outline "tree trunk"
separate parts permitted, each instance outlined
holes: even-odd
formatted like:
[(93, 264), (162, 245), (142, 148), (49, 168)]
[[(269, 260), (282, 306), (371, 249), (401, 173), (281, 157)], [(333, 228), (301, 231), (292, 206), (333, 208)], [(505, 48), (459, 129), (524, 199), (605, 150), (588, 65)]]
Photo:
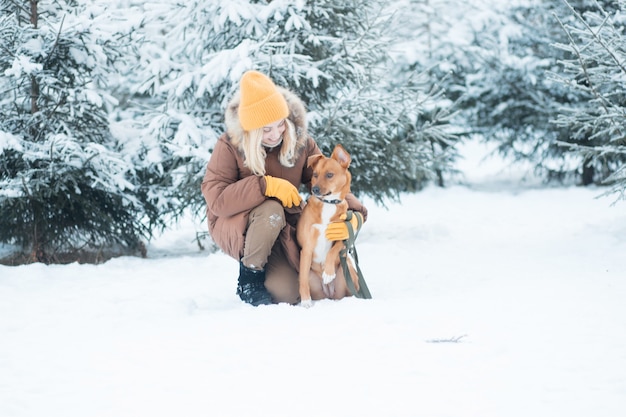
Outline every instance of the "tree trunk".
[[(38, 112), (38, 100), (40, 92), (39, 85), (37, 79), (33, 76), (31, 76), (31, 113), (34, 114)], [(36, 30), (38, 26), (38, 10), (37, 6), (39, 0), (30, 0), (30, 22)]]
[(37, 7), (38, 3), (39, 0), (30, 0), (30, 21), (33, 25), (35, 29), (38, 27), (38, 11)]
[(587, 186), (593, 184), (594, 182), (595, 170), (589, 158), (588, 158), (584, 160), (582, 168), (582, 173), (581, 177), (583, 186)]

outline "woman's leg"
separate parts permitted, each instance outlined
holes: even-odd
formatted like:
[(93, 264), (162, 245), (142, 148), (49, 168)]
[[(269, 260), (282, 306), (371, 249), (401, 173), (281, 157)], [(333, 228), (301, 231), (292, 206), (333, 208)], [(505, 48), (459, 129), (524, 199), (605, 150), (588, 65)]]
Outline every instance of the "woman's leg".
[(281, 231), (286, 225), (284, 210), (282, 204), (274, 200), (266, 200), (250, 212), (244, 246), (244, 252), (241, 262), (245, 267), (256, 270), (260, 270), (264, 269), (270, 255), (273, 247)]
[(267, 200), (250, 212), (244, 245), (244, 255), (240, 261), (240, 271), (238, 282), (237, 293), (242, 301), (255, 306), (272, 303), (272, 296), (265, 286), (266, 278), (266, 272), (265, 267), (273, 247), (281, 230), (286, 225), (284, 211), (281, 204), (273, 200)]

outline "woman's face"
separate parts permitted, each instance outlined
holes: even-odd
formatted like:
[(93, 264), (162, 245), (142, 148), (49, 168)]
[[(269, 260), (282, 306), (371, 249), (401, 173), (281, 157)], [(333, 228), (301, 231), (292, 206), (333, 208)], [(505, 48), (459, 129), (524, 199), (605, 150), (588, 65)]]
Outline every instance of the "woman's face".
[(277, 146), (281, 143), (283, 134), (286, 128), (284, 119), (262, 127), (263, 131), (262, 144), (270, 148)]

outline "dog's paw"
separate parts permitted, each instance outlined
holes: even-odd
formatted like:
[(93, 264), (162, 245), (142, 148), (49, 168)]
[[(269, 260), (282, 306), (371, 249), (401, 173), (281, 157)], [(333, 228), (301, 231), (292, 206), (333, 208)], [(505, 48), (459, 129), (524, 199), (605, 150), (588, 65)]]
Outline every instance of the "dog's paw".
[(322, 275), (324, 285), (325, 284), (329, 284), (335, 279), (336, 275), (337, 274), (334, 274), (330, 275), (325, 273), (327, 272), (323, 272)]
[(300, 305), (305, 308), (309, 308), (313, 306), (313, 303), (311, 299), (307, 299), (309, 300), (301, 300)]

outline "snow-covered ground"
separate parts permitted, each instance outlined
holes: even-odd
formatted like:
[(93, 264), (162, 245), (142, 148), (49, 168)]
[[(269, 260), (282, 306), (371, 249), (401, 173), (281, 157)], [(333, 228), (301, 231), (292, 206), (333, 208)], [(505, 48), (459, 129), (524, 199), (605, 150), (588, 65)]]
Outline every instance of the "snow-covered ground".
[(242, 304), (234, 294), (238, 263), (219, 253), (200, 252), (192, 239), (205, 226), (188, 220), (150, 244), (150, 259), (118, 258), (101, 265), (85, 265), (0, 267), (0, 417), (318, 416), (581, 417), (620, 417), (626, 409), (626, 205), (599, 196), (601, 189), (539, 187), (535, 184), (516, 184), (516, 174), (470, 158), (464, 164), (468, 185), (429, 189), (382, 208), (369, 202), (370, 215), (357, 244), (362, 267), (374, 300), (319, 301), (310, 309), (285, 305), (254, 307)]

